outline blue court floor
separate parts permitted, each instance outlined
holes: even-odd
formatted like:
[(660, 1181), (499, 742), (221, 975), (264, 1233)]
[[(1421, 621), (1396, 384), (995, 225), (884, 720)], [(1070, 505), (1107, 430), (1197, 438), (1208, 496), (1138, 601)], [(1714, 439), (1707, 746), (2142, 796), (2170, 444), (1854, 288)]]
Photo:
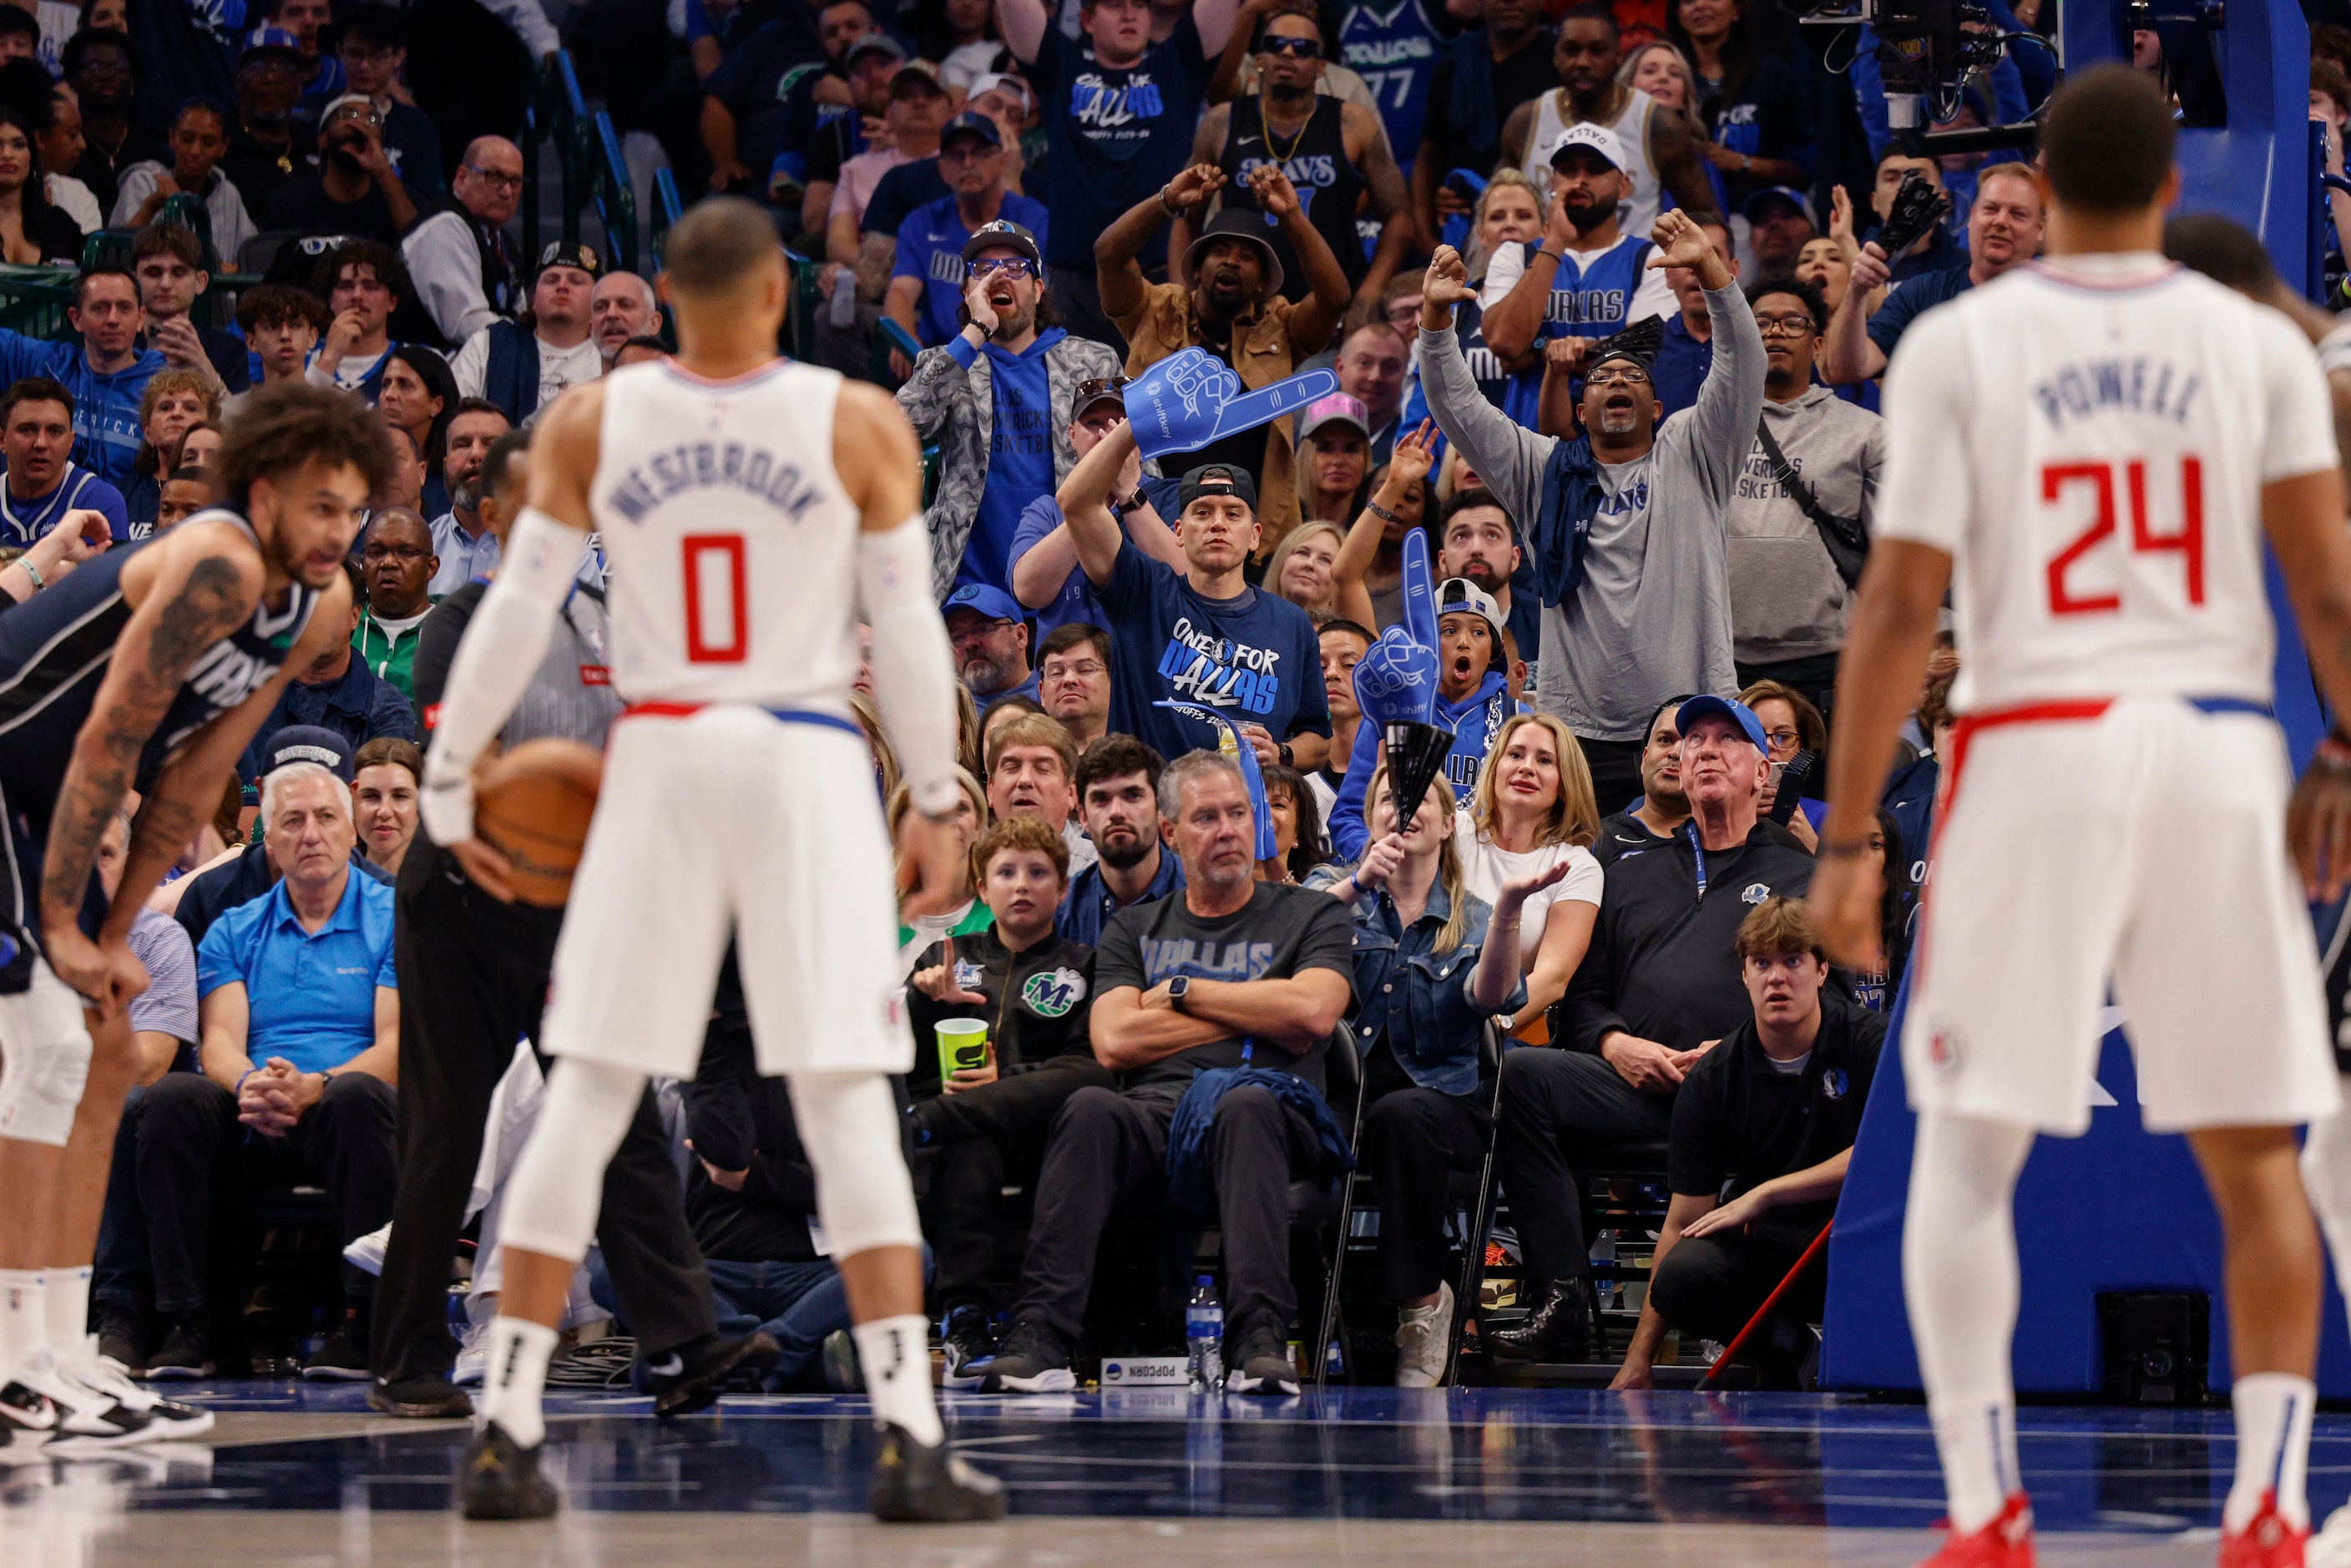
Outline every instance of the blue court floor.
[[(24, 1445), (0, 1449), (0, 1563), (341, 1562), (886, 1563), (1421, 1562), (1464, 1554), (1479, 1562), (1905, 1564), (1925, 1555), (1941, 1504), (1923, 1407), (1851, 1396), (1497, 1389), (1341, 1389), (1275, 1401), (1143, 1388), (1040, 1397), (946, 1396), (952, 1438), (1009, 1484), (1013, 1521), (958, 1531), (885, 1531), (861, 1521), (871, 1436), (858, 1398), (732, 1397), (714, 1414), (657, 1424), (642, 1398), (552, 1396), (550, 1442), (569, 1511), (552, 1525), (464, 1525), (446, 1515), (451, 1471), (467, 1437), (465, 1424), (398, 1422), (368, 1414), (361, 1388), (244, 1382), (192, 1388), (223, 1417), (206, 1439), (67, 1463)], [(2232, 1451), (2225, 1412), (2029, 1406), (2019, 1416), (2022, 1461), (2052, 1563), (2209, 1563)], [(2351, 1492), (2351, 1416), (2321, 1415), (2312, 1458), (2313, 1500), (2321, 1518)]]

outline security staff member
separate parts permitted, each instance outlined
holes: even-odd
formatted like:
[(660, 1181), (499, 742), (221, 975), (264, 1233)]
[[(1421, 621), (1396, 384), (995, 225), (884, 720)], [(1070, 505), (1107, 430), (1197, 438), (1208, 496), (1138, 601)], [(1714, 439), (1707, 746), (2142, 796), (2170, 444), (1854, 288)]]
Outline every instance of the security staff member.
[[(469, 1415), (471, 1402), (450, 1380), (454, 1349), (446, 1328), (445, 1281), (494, 1091), (520, 1038), (537, 1039), (561, 911), (502, 902), (471, 882), (455, 858), (420, 834), (405, 858), (397, 885), (395, 961), (402, 998), (401, 1172), (394, 1219), (372, 1323), (371, 1407), (397, 1416)], [(669, 1143), (648, 1090), (628, 1135), (606, 1173), (598, 1234), (613, 1282), (640, 1345), (637, 1387), (654, 1396), (656, 1414), (672, 1416), (708, 1406), (731, 1370), (773, 1363), (778, 1347), (765, 1333), (719, 1339), (707, 1270), (684, 1216)], [(549, 653), (500, 738), (506, 746), (553, 736), (600, 747), (622, 704), (601, 676), (606, 636), (601, 593), (583, 584), (572, 594)], [(416, 707), (432, 728), (457, 643), (485, 589), (474, 582), (445, 598), (424, 622), (413, 672)], [(483, 459), (481, 518), (501, 538), (520, 507), (528, 473), (525, 432), (508, 432)]]

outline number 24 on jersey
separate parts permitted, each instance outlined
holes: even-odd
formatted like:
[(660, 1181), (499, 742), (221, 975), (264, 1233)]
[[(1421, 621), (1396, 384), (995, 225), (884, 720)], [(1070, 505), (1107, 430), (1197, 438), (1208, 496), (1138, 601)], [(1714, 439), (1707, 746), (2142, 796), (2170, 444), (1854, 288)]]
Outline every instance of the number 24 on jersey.
[[(2179, 556), (2187, 605), (2201, 608), (2205, 601), (2205, 562), (2202, 464), (2197, 455), (2179, 458), (2177, 477), (2178, 523), (2169, 531), (2160, 531), (2150, 519), (2150, 465), (2141, 457), (2120, 463), (2100, 459), (2045, 465), (2041, 471), (2040, 494), (2045, 507), (2087, 492), (2093, 503), (2088, 525), (2046, 562), (2045, 580), (2051, 612), (2063, 616), (2116, 612), (2123, 608), (2120, 590), (2088, 591), (2070, 581), (2070, 574), (2088, 558), (2119, 548), (2139, 554), (2175, 554)], [(2128, 538), (2119, 538), (2118, 502), (2128, 510)]]

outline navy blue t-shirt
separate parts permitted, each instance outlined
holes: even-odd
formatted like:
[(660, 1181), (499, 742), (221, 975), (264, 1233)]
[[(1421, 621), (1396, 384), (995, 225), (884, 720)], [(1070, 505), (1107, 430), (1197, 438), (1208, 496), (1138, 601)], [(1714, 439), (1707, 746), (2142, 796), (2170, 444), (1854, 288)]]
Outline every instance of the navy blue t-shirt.
[[(1101, 67), (1087, 47), (1050, 27), (1032, 69), (1054, 154), (1050, 161), (1048, 204), (1058, 216), (1045, 258), (1051, 266), (1094, 269), (1093, 243), (1120, 214), (1162, 187), (1187, 163), (1209, 71), (1196, 24), (1188, 12), (1165, 41), (1150, 47), (1135, 67), (1122, 69)], [(1137, 259), (1147, 272), (1165, 262), (1166, 241), (1163, 228)]]
[(859, 225), (862, 231), (895, 237), (907, 217), (917, 208), (952, 196), (952, 192), (938, 172), (936, 157), (918, 159), (888, 170), (877, 183)]
[(1196, 592), (1175, 570), (1143, 554), (1131, 540), (1123, 540), (1110, 580), (1097, 590), (1113, 627), (1112, 730), (1138, 737), (1170, 760), (1188, 750), (1217, 747), (1215, 727), (1151, 704), (1170, 699), (1217, 712), (1235, 725), (1259, 724), (1280, 741), (1302, 733), (1331, 734), (1317, 633), (1304, 609), (1250, 587), (1230, 599), (1210, 599)]
[(1943, 271), (1920, 274), (1895, 287), (1866, 327), (1867, 336), (1890, 360), (1903, 333), (1918, 315), (1950, 299), (1972, 287), (1969, 265), (1963, 264)]
[(1698, 392), (1711, 367), (1711, 341), (1701, 343), (1692, 337), (1678, 312), (1667, 321), (1660, 350), (1651, 368), (1651, 379), (1657, 403), (1663, 414), (1667, 416), (1695, 405)]
[[(916, 311), (917, 340), (925, 347), (937, 347), (958, 333), (966, 276), (964, 247), (972, 235), (960, 216), (956, 198), (951, 195), (914, 209), (895, 232), (896, 245), (893, 277), (912, 277), (923, 281), (924, 292)], [(998, 218), (1026, 225), (1042, 245), (1049, 235), (1049, 211), (1042, 204), (1008, 192), (1001, 199)]]

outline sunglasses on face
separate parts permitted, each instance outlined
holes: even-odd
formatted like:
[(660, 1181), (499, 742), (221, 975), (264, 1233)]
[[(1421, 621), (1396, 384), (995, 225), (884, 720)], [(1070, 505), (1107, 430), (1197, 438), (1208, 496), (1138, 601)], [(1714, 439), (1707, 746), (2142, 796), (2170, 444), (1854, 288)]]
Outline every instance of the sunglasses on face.
[(1261, 40), (1259, 47), (1262, 54), (1287, 55), (1298, 58), (1319, 58), (1322, 55), (1322, 45), (1320, 39), (1310, 37), (1279, 37), (1269, 36)]
[(1000, 272), (1012, 278), (1029, 277), (1036, 276), (1036, 266), (1029, 257), (983, 257), (973, 259), (967, 265), (970, 277), (985, 278)]

